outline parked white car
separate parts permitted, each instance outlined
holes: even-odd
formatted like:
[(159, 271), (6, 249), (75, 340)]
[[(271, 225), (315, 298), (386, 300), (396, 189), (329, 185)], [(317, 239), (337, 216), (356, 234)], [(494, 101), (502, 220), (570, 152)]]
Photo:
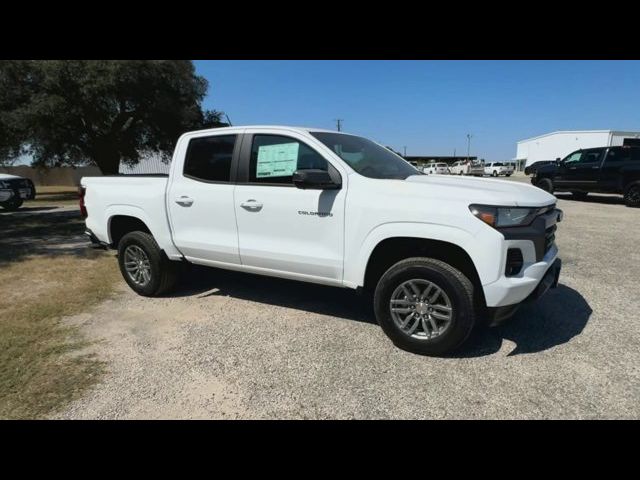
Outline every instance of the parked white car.
[(377, 321), (397, 346), (420, 354), (441, 355), (463, 345), (476, 323), (487, 321), (494, 325), (511, 316), (525, 299), (535, 299), (557, 284), (561, 265), (554, 239), (556, 224), (562, 217), (554, 196), (530, 184), (423, 175), (397, 154), (368, 139), (335, 131), (270, 126), (220, 128), (187, 133), (178, 138), (169, 175), (85, 177), (81, 181), (81, 210), (86, 217), (87, 235), (96, 244), (117, 249), (121, 274), (132, 289), (142, 296), (158, 296), (172, 289), (178, 277), (178, 265), (189, 263), (340, 287), (370, 291)]
[(449, 166), (445, 163), (430, 163), (423, 167), (423, 173), (428, 174), (437, 174), (441, 175), (449, 173)]
[(485, 163), (484, 170), (485, 175), (490, 175), (495, 177), (503, 175), (508, 177), (512, 175), (514, 171), (514, 167), (512, 163), (494, 162)]

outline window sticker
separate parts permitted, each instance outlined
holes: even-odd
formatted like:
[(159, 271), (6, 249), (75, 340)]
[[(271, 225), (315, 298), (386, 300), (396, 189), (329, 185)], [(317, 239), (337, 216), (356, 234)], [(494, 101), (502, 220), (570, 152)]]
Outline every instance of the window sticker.
[(260, 146), (258, 150), (256, 178), (279, 177), (283, 177), (292, 176), (297, 167), (297, 163), (299, 146), (298, 142)]

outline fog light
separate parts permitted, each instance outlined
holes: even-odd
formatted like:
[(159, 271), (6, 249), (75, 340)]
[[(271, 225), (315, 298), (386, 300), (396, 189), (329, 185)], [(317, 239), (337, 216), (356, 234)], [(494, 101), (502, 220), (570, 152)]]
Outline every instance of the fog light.
[(518, 248), (510, 248), (507, 252), (506, 266), (505, 271), (505, 276), (512, 276), (517, 275), (521, 271), (523, 264), (523, 256), (521, 250)]

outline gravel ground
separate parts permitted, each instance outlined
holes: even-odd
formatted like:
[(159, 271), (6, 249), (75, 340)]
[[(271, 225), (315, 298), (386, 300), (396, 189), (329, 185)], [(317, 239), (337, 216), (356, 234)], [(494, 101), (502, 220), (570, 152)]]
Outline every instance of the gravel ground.
[(172, 297), (157, 299), (138, 297), (122, 283), (120, 294), (91, 311), (66, 320), (80, 325), (87, 336), (97, 341), (90, 349), (107, 362), (109, 371), (103, 382), (86, 396), (58, 414), (56, 418), (590, 418), (640, 418), (640, 330), (636, 322), (640, 304), (636, 266), (640, 264), (640, 209), (626, 208), (616, 196), (593, 196), (587, 201), (575, 201), (559, 194), (559, 205), (566, 213), (556, 235), (564, 265), (559, 286), (534, 305), (523, 307), (506, 326), (478, 331), (466, 349), (453, 358), (427, 358), (396, 349), (376, 324), (367, 302), (351, 291), (230, 272), (196, 268)]

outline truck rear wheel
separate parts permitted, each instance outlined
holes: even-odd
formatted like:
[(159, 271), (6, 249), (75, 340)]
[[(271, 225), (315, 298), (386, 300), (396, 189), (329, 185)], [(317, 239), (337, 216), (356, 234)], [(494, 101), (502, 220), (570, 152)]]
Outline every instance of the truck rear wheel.
[(175, 263), (168, 260), (151, 234), (139, 231), (134, 231), (123, 236), (118, 245), (118, 261), (121, 272), (128, 285), (138, 294), (144, 296), (158, 296), (168, 291), (174, 286), (177, 276), (177, 269)]
[(547, 178), (542, 178), (535, 183), (535, 186), (549, 193), (553, 193), (553, 184), (551, 180)]
[(473, 297), (473, 284), (461, 272), (442, 261), (424, 257), (415, 257), (400, 261), (391, 267), (380, 279), (374, 292), (374, 309), (377, 320), (383, 330), (397, 347), (418, 354), (435, 356), (447, 354), (460, 346), (469, 336), (475, 324), (475, 315)]
[(640, 183), (636, 183), (629, 186), (626, 190), (624, 196), (624, 200), (626, 205), (630, 207), (640, 207)]

